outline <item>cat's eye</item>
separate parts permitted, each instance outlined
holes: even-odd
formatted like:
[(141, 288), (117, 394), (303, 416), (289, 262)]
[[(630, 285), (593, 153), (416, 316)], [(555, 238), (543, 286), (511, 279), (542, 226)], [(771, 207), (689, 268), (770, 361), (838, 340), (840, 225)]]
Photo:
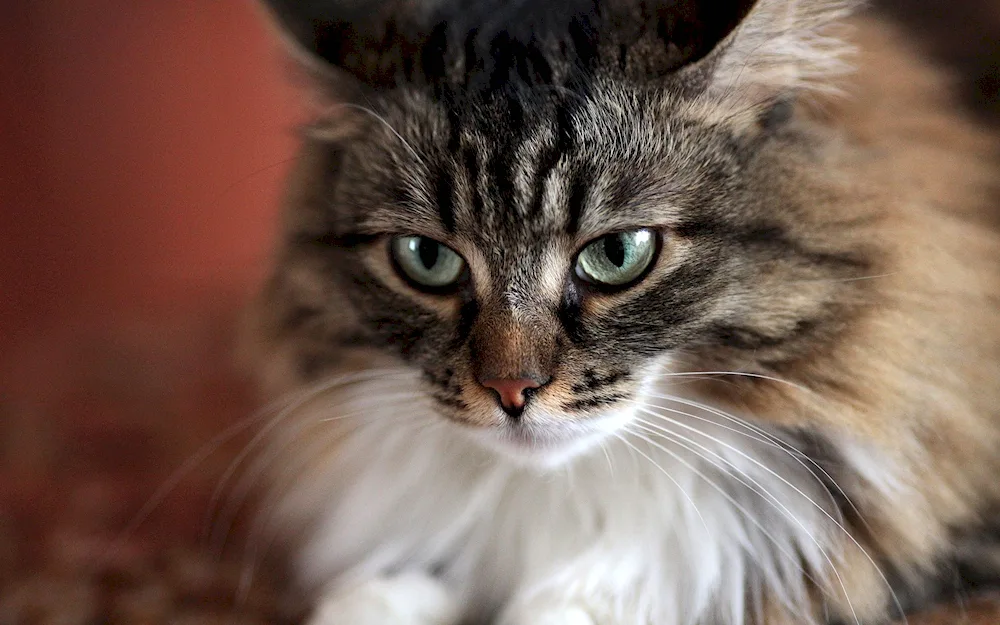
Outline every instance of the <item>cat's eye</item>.
[(657, 249), (657, 234), (651, 229), (638, 229), (631, 231), (613, 233), (592, 241), (579, 253), (574, 270), (579, 278), (595, 285), (616, 288), (620, 288), (630, 284), (645, 274), (654, 261)]
[(430, 238), (419, 236), (401, 236), (393, 238), (390, 244), (391, 252), (396, 265), (401, 273), (412, 283), (419, 287), (432, 290), (444, 289), (455, 284), (463, 275), (465, 268), (465, 262), (459, 254), (441, 243)]

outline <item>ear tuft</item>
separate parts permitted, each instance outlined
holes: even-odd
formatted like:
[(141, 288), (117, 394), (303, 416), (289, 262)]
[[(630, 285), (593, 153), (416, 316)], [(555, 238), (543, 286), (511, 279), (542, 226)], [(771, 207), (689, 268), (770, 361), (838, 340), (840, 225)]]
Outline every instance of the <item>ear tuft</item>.
[(835, 92), (837, 79), (852, 68), (846, 59), (854, 49), (844, 40), (845, 20), (861, 4), (861, 0), (758, 0), (749, 13), (737, 27), (706, 59), (684, 70), (681, 75), (689, 74), (709, 96), (749, 101), (771, 102), (792, 92), (808, 91)]
[(357, 96), (409, 86), (465, 90), (485, 95), (514, 86), (557, 86), (575, 88), (599, 76), (670, 89), (698, 102), (729, 102), (734, 107), (759, 108), (803, 90), (835, 91), (835, 78), (850, 69), (844, 58), (851, 48), (838, 36), (844, 20), (861, 0), (545, 0), (258, 0), (269, 12), (297, 62), (322, 100), (364, 101)]

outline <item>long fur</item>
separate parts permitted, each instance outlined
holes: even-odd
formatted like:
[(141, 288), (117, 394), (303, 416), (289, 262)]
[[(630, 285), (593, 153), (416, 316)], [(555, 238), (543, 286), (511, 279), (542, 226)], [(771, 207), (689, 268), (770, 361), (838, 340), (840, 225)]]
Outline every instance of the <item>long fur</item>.
[[(971, 545), (994, 545), (1000, 465), (1000, 244), (995, 196), (1000, 138), (957, 113), (947, 77), (920, 61), (892, 27), (870, 17), (844, 20), (851, 3), (761, 0), (709, 50), (695, 47), (682, 67), (664, 38), (644, 75), (635, 61), (652, 41), (643, 34), (619, 49), (628, 12), (581, 14), (591, 28), (575, 48), (591, 66), (536, 55), (537, 50), (461, 29), (462, 48), (430, 46), (424, 70), (393, 74), (351, 64), (352, 54), (315, 53), (362, 82), (331, 132), (307, 138), (290, 192), (285, 241), (256, 315), (253, 334), (265, 383), (274, 394), (305, 385), (314, 392), (271, 425), (272, 496), (265, 513), (295, 546), (301, 581), (320, 596), (313, 625), (395, 622), (434, 625), (477, 619), (508, 625), (770, 625), (883, 623), (938, 597), (945, 579), (966, 568)], [(609, 232), (641, 226), (665, 231), (659, 258), (642, 281), (622, 293), (592, 294), (566, 276), (581, 247)], [(465, 257), (469, 285), (446, 295), (423, 293), (406, 282), (387, 257), (386, 237), (413, 232), (443, 241)], [(519, 362), (554, 373), (518, 422), (507, 417), (476, 379), (483, 362), (518, 373)], [(852, 26), (858, 74), (844, 85), (850, 96), (803, 108), (798, 99), (841, 80), (845, 45), (833, 33)], [(414, 34), (401, 27), (378, 56), (391, 68)], [(492, 41), (493, 61), (469, 65)]]
[(860, 0), (799, 0), (790, 2), (786, 0), (764, 0), (756, 4), (749, 15), (731, 36), (729, 45), (725, 47), (725, 57), (714, 80), (717, 89), (736, 91), (754, 86), (772, 91), (793, 89), (808, 90), (827, 90), (837, 84), (836, 80), (851, 70), (850, 57), (854, 49), (845, 37), (845, 21), (861, 4)]

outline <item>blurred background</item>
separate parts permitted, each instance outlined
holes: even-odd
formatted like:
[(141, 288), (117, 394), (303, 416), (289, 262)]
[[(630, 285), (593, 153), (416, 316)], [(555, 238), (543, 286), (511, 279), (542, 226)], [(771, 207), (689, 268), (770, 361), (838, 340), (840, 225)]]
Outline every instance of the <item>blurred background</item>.
[[(251, 414), (255, 401), (250, 385), (232, 363), (233, 335), (240, 310), (266, 271), (284, 174), (293, 151), (298, 110), (281, 55), (250, 0), (175, 1), (131, 0), (51, 0), (43, 2), (3, 2), (0, 11), (0, 492), (0, 623), (12, 623), (13, 612), (54, 623), (53, 604), (78, 603), (76, 622), (89, 623), (87, 612), (107, 612), (100, 585), (80, 584), (143, 504), (179, 465), (229, 425)], [(156, 605), (180, 600), (155, 584), (151, 578), (198, 570), (196, 558), (180, 553), (163, 556), (164, 549), (196, 544), (214, 482), (232, 458), (238, 440), (212, 454), (143, 524), (120, 553), (131, 570), (144, 569), (151, 579), (127, 581), (155, 614)], [(119, 622), (138, 623), (137, 615), (117, 605)]]
[[(295, 144), (293, 133), (301, 114), (280, 53), (250, 0), (7, 0), (0, 6), (0, 625), (35, 623), (217, 623), (233, 603), (236, 568), (219, 566), (192, 548), (198, 543), (213, 488), (246, 437), (220, 446), (161, 503), (108, 562), (109, 548), (160, 484), (215, 436), (252, 413), (256, 402), (249, 380), (232, 363), (233, 339), (239, 312), (267, 270), (282, 184)], [(881, 4), (920, 35), (923, 47), (942, 63), (960, 70), (962, 95), (969, 108), (990, 121), (998, 114), (1000, 6), (999, 0), (884, 0)], [(293, 617), (265, 592), (248, 622), (282, 622)]]

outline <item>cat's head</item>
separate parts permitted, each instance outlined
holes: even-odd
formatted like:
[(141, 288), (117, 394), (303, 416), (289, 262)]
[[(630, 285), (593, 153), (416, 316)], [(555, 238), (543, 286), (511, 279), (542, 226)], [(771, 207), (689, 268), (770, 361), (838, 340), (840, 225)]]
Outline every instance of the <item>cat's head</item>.
[(811, 174), (823, 166), (822, 142), (797, 116), (795, 98), (840, 70), (840, 45), (828, 32), (847, 7), (845, 2), (769, 0), (714, 3), (668, 0), (565, 0), (558, 2), (424, 0), (374, 3), (360, 0), (272, 1), (270, 5), (308, 70), (324, 108), (308, 135), (290, 202), (283, 252), (265, 299), (265, 331), (301, 380), (316, 380), (345, 369), (345, 359), (385, 357), (416, 373), (424, 399), (445, 419), (514, 454), (552, 461), (625, 427), (669, 372), (709, 370), (767, 372), (793, 367), (803, 354), (820, 350), (842, 329), (855, 279), (872, 270), (866, 244), (851, 233), (858, 215), (841, 212), (837, 197)]

